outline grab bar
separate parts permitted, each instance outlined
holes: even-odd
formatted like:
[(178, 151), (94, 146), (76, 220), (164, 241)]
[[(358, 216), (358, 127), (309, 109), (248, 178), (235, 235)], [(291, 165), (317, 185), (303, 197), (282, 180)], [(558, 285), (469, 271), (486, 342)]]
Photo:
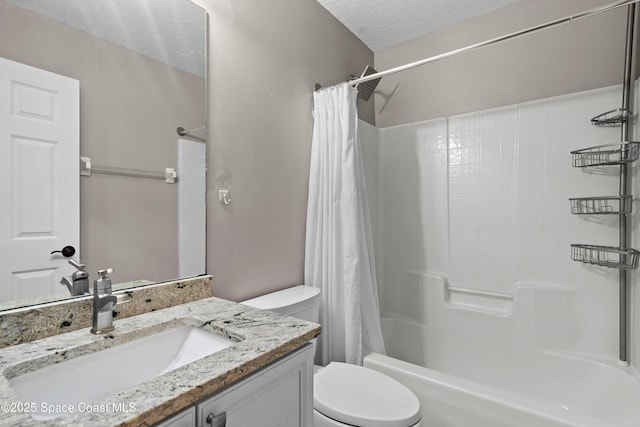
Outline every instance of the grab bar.
[(505, 293), (493, 291), (480, 290), (465, 288), (448, 286), (447, 289), (448, 291), (458, 293), (496, 298), (510, 301), (513, 300), (513, 295), (509, 293)]

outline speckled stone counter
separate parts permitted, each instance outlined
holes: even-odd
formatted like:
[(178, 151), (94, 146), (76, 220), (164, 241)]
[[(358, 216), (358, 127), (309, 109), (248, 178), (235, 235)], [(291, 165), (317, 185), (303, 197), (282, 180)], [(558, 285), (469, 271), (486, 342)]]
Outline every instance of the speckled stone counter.
[[(91, 326), (92, 318), (92, 295), (75, 297), (60, 301), (56, 301), (9, 309), (5, 306), (0, 306), (4, 310), (0, 312), (0, 348), (35, 340)], [(123, 290), (118, 285), (114, 286), (114, 293), (125, 293), (130, 297), (130, 301), (116, 306), (114, 313), (117, 320), (157, 310), (206, 298), (213, 296), (213, 283), (210, 275), (171, 281), (136, 287), (129, 287)], [(29, 301), (34, 303), (38, 301)]]
[[(222, 389), (305, 344), (320, 333), (319, 325), (215, 298), (201, 300), (115, 321), (116, 329), (107, 335), (101, 336), (92, 335), (87, 328), (1, 349), (0, 354), (0, 426), (30, 426), (34, 425), (67, 426), (149, 426)], [(227, 337), (238, 342), (230, 347), (121, 392), (116, 395), (98, 402), (89, 402), (102, 409), (96, 412), (68, 413), (49, 421), (36, 421), (27, 414), (7, 412), (8, 404), (20, 402), (10, 387), (10, 379), (27, 372), (120, 344), (174, 327), (192, 325)], [(95, 369), (118, 369), (118, 366), (100, 366)], [(131, 412), (112, 408), (135, 408)]]

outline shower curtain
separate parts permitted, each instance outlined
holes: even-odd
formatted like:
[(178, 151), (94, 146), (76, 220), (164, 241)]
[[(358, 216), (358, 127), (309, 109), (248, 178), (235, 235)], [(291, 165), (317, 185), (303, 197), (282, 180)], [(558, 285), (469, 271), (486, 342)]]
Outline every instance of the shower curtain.
[(357, 92), (348, 82), (314, 92), (314, 118), (305, 247), (305, 284), (320, 288), (322, 297), (321, 314), (322, 333), (319, 338), (315, 361), (323, 366), (332, 361), (362, 364), (362, 357), (370, 352), (385, 353), (382, 335), (371, 231), (364, 177), (363, 163), (358, 139)]

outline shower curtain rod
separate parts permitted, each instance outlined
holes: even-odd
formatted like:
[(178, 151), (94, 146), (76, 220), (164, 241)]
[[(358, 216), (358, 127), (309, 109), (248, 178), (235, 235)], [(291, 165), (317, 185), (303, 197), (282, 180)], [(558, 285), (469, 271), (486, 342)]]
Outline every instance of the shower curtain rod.
[(181, 126), (176, 129), (177, 134), (180, 136), (187, 136), (200, 141), (202, 142), (206, 142), (206, 138), (202, 138), (194, 135), (190, 132), (206, 129), (207, 125), (204, 125), (189, 129), (185, 129), (185, 128)]
[(640, 2), (640, 0), (621, 0), (602, 6), (552, 21), (533, 27), (488, 40), (427, 58), (387, 70), (368, 75), (368, 76), (355, 79), (348, 81), (352, 86), (380, 78), (417, 67), (462, 53), (493, 44), (536, 32), (580, 19), (589, 16), (612, 10), (620, 7)]

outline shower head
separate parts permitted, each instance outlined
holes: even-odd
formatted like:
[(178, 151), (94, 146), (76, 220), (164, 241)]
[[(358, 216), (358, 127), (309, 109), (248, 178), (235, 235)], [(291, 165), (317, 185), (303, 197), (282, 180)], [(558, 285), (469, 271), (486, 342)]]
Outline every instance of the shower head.
[[(366, 102), (369, 100), (378, 84), (382, 78), (378, 78), (365, 82), (354, 85), (358, 92), (358, 97)], [(367, 65), (360, 78), (368, 76), (377, 72), (372, 66)]]

